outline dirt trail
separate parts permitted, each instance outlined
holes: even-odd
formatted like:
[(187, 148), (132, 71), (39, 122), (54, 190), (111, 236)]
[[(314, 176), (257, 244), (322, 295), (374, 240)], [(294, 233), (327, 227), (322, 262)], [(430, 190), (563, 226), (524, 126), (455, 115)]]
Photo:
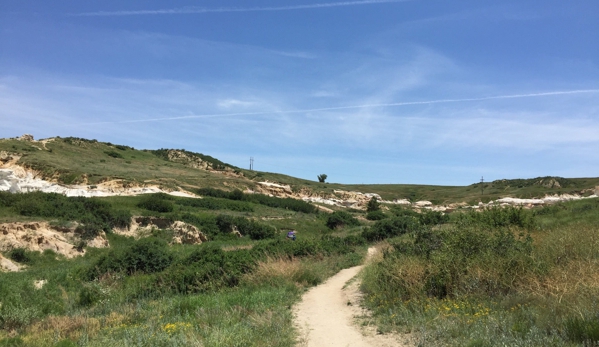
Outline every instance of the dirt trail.
[[(409, 346), (401, 341), (401, 336), (393, 335), (377, 335), (375, 330), (361, 328), (355, 322), (355, 317), (360, 315), (364, 312), (359, 306), (360, 295), (357, 280), (346, 286), (347, 283), (359, 273), (363, 266), (356, 266), (341, 271), (322, 284), (313, 288), (303, 295), (302, 302), (294, 307), (294, 311), (296, 318), (296, 325), (300, 331), (301, 338), (299, 346), (313, 347), (322, 347), (326, 346), (337, 347), (380, 347)], [(373, 250), (369, 249), (369, 255), (373, 254)]]

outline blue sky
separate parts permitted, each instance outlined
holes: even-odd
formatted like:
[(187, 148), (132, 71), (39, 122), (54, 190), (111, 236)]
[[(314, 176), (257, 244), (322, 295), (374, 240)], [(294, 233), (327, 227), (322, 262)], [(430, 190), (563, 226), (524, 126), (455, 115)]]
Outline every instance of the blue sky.
[(333, 183), (404, 183), (464, 185), (484, 180), (546, 176), (599, 177), (599, 4), (596, 0), (566, 1), (447, 1), (423, 0), (401, 1), (328, 1), (324, 0), (204, 1), (18, 1), (0, 0), (0, 137), (12, 137), (31, 132), (36, 138), (67, 136), (90, 138), (147, 149), (182, 148), (210, 155), (245, 169), (253, 156), (255, 169), (315, 180), (317, 175), (325, 172)]

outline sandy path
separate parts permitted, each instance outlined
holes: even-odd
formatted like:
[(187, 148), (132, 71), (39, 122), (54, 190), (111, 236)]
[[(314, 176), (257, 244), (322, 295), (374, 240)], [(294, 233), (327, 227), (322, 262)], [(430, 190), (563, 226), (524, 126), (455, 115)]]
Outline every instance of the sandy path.
[(354, 321), (356, 316), (362, 314), (362, 310), (359, 306), (360, 295), (357, 280), (344, 288), (347, 282), (357, 275), (364, 266), (356, 266), (341, 271), (322, 284), (313, 288), (304, 294), (301, 302), (293, 308), (296, 318), (296, 325), (300, 331), (300, 346), (314, 347), (335, 346), (344, 347), (348, 346), (355, 347), (380, 347), (405, 346), (396, 335), (378, 335), (371, 329), (367, 331), (358, 327)]

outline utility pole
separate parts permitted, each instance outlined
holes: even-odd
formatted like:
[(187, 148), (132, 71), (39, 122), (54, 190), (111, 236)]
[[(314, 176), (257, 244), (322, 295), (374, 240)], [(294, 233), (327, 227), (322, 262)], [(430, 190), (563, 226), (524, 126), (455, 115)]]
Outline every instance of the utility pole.
[(481, 195), (484, 195), (484, 178), (485, 177), (481, 176)]
[(253, 167), (254, 159), (253, 157), (250, 157), (250, 171), (253, 171)]

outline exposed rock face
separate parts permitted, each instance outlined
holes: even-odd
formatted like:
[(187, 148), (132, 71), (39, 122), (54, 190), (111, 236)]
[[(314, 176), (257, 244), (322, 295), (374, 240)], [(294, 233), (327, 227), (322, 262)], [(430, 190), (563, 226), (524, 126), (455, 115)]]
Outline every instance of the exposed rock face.
[(7, 165), (13, 163), (14, 163), (20, 159), (20, 158), (21, 157), (16, 154), (5, 151), (0, 151), (0, 165)]
[(19, 137), (16, 139), (22, 141), (33, 142), (34, 140), (34, 139), (33, 135), (29, 134), (24, 134)]
[(196, 227), (181, 221), (170, 222), (172, 221), (162, 218), (154, 217), (133, 217), (129, 229), (115, 229), (114, 232), (118, 234), (139, 238), (149, 235), (153, 229), (170, 229), (174, 231), (172, 243), (177, 244), (200, 244), (208, 240), (206, 236)]
[(178, 244), (200, 244), (203, 242), (208, 241), (204, 234), (200, 232), (198, 228), (192, 225), (179, 221), (175, 221), (170, 227), (174, 232), (173, 239), (173, 243)]
[[(0, 191), (8, 191), (14, 193), (24, 193), (38, 191), (49, 193), (58, 193), (68, 196), (91, 197), (122, 196), (128, 196), (163, 192), (171, 195), (187, 197), (196, 197), (195, 195), (183, 191), (167, 192), (155, 186), (124, 187), (122, 181), (116, 180), (104, 182), (97, 185), (72, 185), (68, 186), (50, 182), (36, 177), (34, 173), (18, 166), (13, 165), (9, 168), (0, 169)], [(0, 153), (0, 161), (2, 157)]]
[(259, 193), (280, 197), (293, 197), (293, 192), (292, 188), (288, 185), (283, 185), (266, 181), (264, 182), (258, 182), (259, 186)]
[(433, 205), (432, 202), (428, 201), (418, 201), (413, 204), (414, 207), (419, 208), (429, 207)]
[[(0, 251), (5, 252), (18, 248), (23, 248), (29, 250), (42, 252), (47, 249), (63, 255), (69, 258), (85, 254), (85, 250), (78, 251), (74, 245), (81, 241), (80, 237), (76, 232), (76, 226), (62, 228), (51, 226), (46, 222), (32, 222), (30, 223), (8, 223), (0, 224)], [(87, 241), (87, 246), (99, 248), (108, 247), (108, 242), (103, 232), (91, 240)]]
[(198, 157), (190, 155), (182, 151), (178, 150), (168, 150), (167, 154), (168, 160), (174, 162), (183, 163), (190, 167), (198, 169), (207, 170), (212, 166), (207, 162)]
[(21, 270), (22, 266), (17, 263), (12, 261), (12, 260), (5, 258), (0, 254), (0, 271), (11, 272), (16, 272)]

